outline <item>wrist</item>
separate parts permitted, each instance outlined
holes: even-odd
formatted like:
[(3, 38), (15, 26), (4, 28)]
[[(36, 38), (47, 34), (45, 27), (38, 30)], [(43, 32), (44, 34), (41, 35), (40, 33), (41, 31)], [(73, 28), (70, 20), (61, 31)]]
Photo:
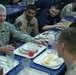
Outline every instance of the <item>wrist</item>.
[(54, 28), (58, 26), (56, 25), (54, 25)]
[(0, 53), (3, 53), (3, 47), (0, 47)]

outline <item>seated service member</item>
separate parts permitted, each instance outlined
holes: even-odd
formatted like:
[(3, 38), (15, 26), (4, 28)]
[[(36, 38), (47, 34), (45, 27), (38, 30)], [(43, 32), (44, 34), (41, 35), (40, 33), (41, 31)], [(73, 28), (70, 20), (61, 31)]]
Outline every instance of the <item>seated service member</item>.
[(0, 6), (0, 53), (8, 53), (10, 51), (14, 50), (14, 48), (11, 43), (11, 45), (9, 45), (10, 37), (11, 34), (12, 38), (14, 38), (15, 40), (19, 40), (21, 42), (30, 42), (28, 41), (42, 44), (44, 44), (46, 43), (42, 40), (37, 40), (34, 38), (26, 34), (21, 33), (21, 32), (16, 30), (15, 26), (5, 21), (6, 17), (6, 9), (1, 3)]
[(61, 18), (74, 17), (76, 16), (76, 0), (72, 3), (68, 4), (62, 9), (61, 14)]
[(36, 6), (33, 4), (29, 4), (26, 9), (26, 11), (24, 11), (22, 15), (21, 15), (16, 19), (14, 24), (17, 28), (17, 29), (26, 34), (32, 34), (34, 36), (38, 34), (39, 33), (38, 30), (38, 23), (36, 18), (35, 17), (37, 10), (36, 11)]
[[(65, 75), (76, 75), (76, 28), (72, 27), (70, 27), (66, 29), (61, 32), (58, 39), (58, 47), (57, 52), (58, 50), (58, 55), (63, 58), (67, 67), (67, 71), (66, 71)], [(75, 23), (75, 25), (76, 25), (76, 24)]]
[(46, 9), (42, 11), (41, 12), (39, 15), (38, 19), (39, 27), (40, 32), (42, 32), (46, 30), (52, 29), (58, 27), (62, 27), (62, 25), (54, 25), (55, 21), (58, 22), (63, 21), (67, 22), (65, 21), (67, 20), (61, 19), (60, 14), (60, 8), (61, 10), (60, 6), (61, 8), (60, 4), (54, 3), (56, 4), (54, 4), (49, 8), (51, 9)]

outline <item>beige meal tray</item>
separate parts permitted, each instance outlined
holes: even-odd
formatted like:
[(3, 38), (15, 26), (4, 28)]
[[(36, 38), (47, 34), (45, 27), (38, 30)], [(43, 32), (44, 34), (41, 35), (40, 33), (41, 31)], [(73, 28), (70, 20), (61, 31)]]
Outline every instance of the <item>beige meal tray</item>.
[(37, 39), (42, 39), (46, 41), (48, 41), (48, 37), (49, 33), (50, 32), (46, 31), (40, 34), (35, 37)]
[[(31, 68), (30, 69), (29, 75), (51, 75), (45, 72), (41, 71)], [(18, 75), (23, 75), (22, 72), (22, 71), (17, 74)]]
[(5, 56), (0, 56), (0, 66), (4, 67), (3, 68), (3, 75), (4, 75), (17, 66), (19, 63), (17, 60), (14, 60), (14, 67), (10, 69), (7, 65), (7, 60)]
[(35, 37), (37, 39), (43, 39), (43, 40), (48, 42), (49, 38), (49, 32), (51, 36), (54, 37), (54, 35), (58, 32), (54, 31), (50, 30), (51, 31), (46, 31), (40, 34)]
[(20, 49), (25, 46), (25, 50), (26, 49), (28, 48), (26, 47), (28, 43), (25, 43), (25, 44), (21, 46), (15, 50), (14, 51), (15, 54), (20, 56), (30, 58), (34, 58), (36, 56), (46, 48), (46, 46), (38, 44), (37, 52), (33, 54), (35, 55), (33, 57), (29, 57), (28, 54), (29, 53), (22, 53), (21, 54)]
[(52, 69), (58, 69), (64, 62), (63, 58), (58, 57), (58, 55), (56, 54), (51, 54), (53, 53), (48, 54), (47, 51), (48, 50), (45, 51), (33, 60), (34, 63), (37, 64), (38, 64), (45, 67)]

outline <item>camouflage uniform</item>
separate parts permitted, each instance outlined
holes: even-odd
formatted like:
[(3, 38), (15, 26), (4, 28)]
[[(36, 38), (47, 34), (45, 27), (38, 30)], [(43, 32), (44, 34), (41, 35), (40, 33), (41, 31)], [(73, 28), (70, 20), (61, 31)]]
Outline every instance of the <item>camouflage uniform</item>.
[(34, 42), (35, 39), (32, 37), (26, 34), (21, 33), (21, 32), (16, 30), (15, 26), (7, 22), (4, 22), (2, 26), (0, 26), (0, 47), (6, 45), (8, 45), (10, 40), (10, 34), (12, 37), (13, 38), (16, 40), (20, 41), (21, 42), (25, 42), (29, 41)]
[(68, 4), (62, 9), (61, 14), (61, 18), (74, 17), (76, 16), (76, 11), (73, 11), (73, 6), (71, 2), (70, 4)]
[(66, 73), (64, 74), (67, 75), (76, 75), (76, 59), (70, 66)]
[(25, 34), (32, 34), (34, 36), (38, 34), (39, 33), (38, 30), (38, 25), (37, 20), (34, 16), (31, 20), (32, 21), (28, 21), (26, 17), (25, 12), (16, 19), (14, 24), (18, 29), (19, 30)]

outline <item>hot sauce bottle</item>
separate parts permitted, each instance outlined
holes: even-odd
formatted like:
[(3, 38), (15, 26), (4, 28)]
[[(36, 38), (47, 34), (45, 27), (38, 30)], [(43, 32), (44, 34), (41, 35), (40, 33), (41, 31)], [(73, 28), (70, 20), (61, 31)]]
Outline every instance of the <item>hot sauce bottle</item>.
[(3, 69), (0, 65), (0, 75), (3, 75)]
[(74, 22), (76, 22), (76, 17), (75, 15)]

